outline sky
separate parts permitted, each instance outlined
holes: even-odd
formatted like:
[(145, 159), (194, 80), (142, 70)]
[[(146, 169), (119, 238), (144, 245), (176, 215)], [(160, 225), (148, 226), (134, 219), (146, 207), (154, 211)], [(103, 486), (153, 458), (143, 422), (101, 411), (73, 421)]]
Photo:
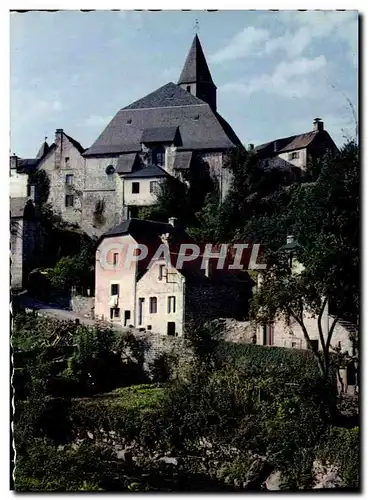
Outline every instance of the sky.
[(356, 11), (215, 11), (102, 11), (86, 12), (74, 11), (10, 13), (10, 108), (11, 152), (23, 158), (34, 158), (45, 136), (52, 144), (56, 128), (61, 128), (87, 148), (94, 142), (118, 110), (171, 81), (176, 83), (197, 30), (217, 91), (218, 111), (231, 125), (243, 144), (256, 145), (282, 137), (310, 131), (315, 117), (322, 118), (328, 131), (339, 147), (354, 134), (358, 102), (358, 15)]

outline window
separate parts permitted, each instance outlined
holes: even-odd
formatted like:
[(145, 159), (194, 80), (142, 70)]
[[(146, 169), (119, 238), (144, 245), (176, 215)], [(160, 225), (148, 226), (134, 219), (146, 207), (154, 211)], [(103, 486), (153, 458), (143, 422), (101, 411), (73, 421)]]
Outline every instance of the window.
[(110, 319), (117, 318), (121, 317), (120, 316), (120, 308), (110, 308)]
[(191, 93), (189, 92), (191, 92), (191, 87), (189, 84), (186, 88), (187, 92)]
[(138, 305), (138, 324), (141, 325), (142, 325), (143, 321), (143, 310), (144, 298), (139, 298)]
[(164, 264), (160, 264), (159, 267), (159, 280), (162, 280), (164, 276), (165, 265)]
[(65, 177), (65, 183), (68, 185), (72, 185), (73, 183), (73, 174), (67, 174)]
[(299, 152), (291, 152), (293, 153), (289, 153), (288, 158), (290, 160), (298, 159), (299, 157)]
[(111, 296), (118, 295), (119, 295), (119, 284), (112, 284), (111, 287), (110, 294)]
[(176, 297), (174, 296), (169, 296), (168, 299), (168, 313), (175, 313), (176, 311)]
[(31, 195), (31, 185), (29, 184), (27, 184), (27, 197), (30, 197)]
[(274, 345), (274, 324), (272, 323), (268, 323), (270, 324), (264, 324), (263, 329), (263, 345), (267, 345), (270, 346)]
[(134, 194), (138, 194), (140, 191), (140, 186), (139, 182), (133, 182), (132, 185), (132, 193)]
[(73, 207), (74, 205), (74, 196), (72, 195), (66, 195), (65, 198), (65, 207)]
[(113, 256), (113, 266), (117, 266), (119, 261), (119, 255), (118, 253), (114, 253)]
[(157, 313), (157, 297), (150, 297), (149, 304), (149, 310), (150, 314)]
[(163, 146), (159, 146), (152, 149), (152, 162), (154, 165), (163, 166), (164, 166), (165, 158), (165, 150)]
[(65, 157), (65, 165), (68, 165), (70, 158), (69, 157)]
[(152, 330), (152, 325), (147, 325), (147, 330)]
[(157, 193), (158, 191), (158, 183), (159, 185), (158, 181), (150, 181), (150, 193)]

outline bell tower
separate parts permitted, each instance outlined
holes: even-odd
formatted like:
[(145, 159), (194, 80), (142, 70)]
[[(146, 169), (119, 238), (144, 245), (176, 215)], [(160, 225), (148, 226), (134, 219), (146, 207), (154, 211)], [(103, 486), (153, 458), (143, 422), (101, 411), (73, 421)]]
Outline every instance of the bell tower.
[(196, 34), (193, 41), (178, 82), (178, 85), (195, 96), (209, 104), (214, 111), (216, 111), (216, 106), (217, 88), (212, 79), (200, 41), (197, 34)]

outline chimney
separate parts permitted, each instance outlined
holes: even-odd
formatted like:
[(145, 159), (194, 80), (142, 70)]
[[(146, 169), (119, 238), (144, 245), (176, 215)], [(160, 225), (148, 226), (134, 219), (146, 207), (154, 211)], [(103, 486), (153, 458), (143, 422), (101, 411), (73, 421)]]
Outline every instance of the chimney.
[(292, 235), (288, 235), (287, 238), (287, 244), (290, 244), (294, 242), (295, 240), (294, 241), (294, 236)]
[(279, 147), (279, 141), (277, 140), (275, 141), (274, 142), (274, 152), (276, 153), (278, 151)]
[(177, 219), (176, 217), (171, 217), (168, 219), (168, 223), (174, 227), (176, 227)]
[(14, 155), (10, 156), (10, 169), (16, 169), (17, 167), (17, 165), (18, 161), (17, 163), (18, 158), (17, 156), (13, 154)]
[(60, 139), (63, 133), (63, 129), (62, 128), (58, 128), (57, 130), (56, 128), (55, 135), (55, 142), (58, 142)]
[(316, 131), (323, 131), (324, 129), (324, 124), (321, 118), (315, 118), (313, 122), (313, 130)]

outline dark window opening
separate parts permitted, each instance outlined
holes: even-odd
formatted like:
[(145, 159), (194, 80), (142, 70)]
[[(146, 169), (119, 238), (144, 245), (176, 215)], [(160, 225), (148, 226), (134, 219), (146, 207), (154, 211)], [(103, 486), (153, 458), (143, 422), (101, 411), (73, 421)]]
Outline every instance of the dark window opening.
[(125, 312), (124, 310), (124, 326), (127, 326), (128, 320), (130, 320), (131, 316), (130, 310), (126, 310)]
[(150, 297), (149, 309), (150, 313), (150, 314), (157, 313), (157, 297)]
[(170, 336), (175, 336), (176, 331), (175, 333), (176, 327), (175, 322), (168, 322), (167, 327), (167, 334)]
[(152, 149), (152, 162), (154, 165), (163, 166), (164, 166), (165, 158), (165, 150), (163, 146), (159, 146)]
[(111, 291), (110, 295), (112, 296), (117, 295), (119, 295), (119, 284), (112, 284), (111, 287)]
[(263, 329), (263, 345), (267, 345), (270, 346), (274, 345), (274, 325), (271, 323), (267, 324), (264, 324)]
[(147, 325), (147, 330), (152, 330), (152, 325)]
[(191, 93), (189, 92), (191, 92), (191, 87), (189, 84), (186, 88), (187, 92)]
[(165, 265), (164, 264), (160, 264), (159, 267), (159, 280), (162, 280), (164, 276)]
[(291, 152), (293, 153), (289, 153), (288, 158), (289, 160), (298, 159), (299, 157), (299, 152)]
[(134, 194), (138, 194), (140, 191), (140, 183), (138, 182), (133, 182), (132, 185), (132, 193)]
[(74, 196), (72, 195), (66, 195), (65, 198), (65, 207), (73, 207), (74, 205)]
[(144, 298), (139, 298), (138, 311), (138, 324), (141, 325), (142, 325), (143, 321), (143, 310)]
[(120, 316), (120, 308), (110, 308), (110, 319), (117, 318), (121, 317)]
[(65, 177), (65, 184), (70, 185), (74, 184), (73, 183), (73, 176), (74, 178), (73, 174), (67, 174)]

